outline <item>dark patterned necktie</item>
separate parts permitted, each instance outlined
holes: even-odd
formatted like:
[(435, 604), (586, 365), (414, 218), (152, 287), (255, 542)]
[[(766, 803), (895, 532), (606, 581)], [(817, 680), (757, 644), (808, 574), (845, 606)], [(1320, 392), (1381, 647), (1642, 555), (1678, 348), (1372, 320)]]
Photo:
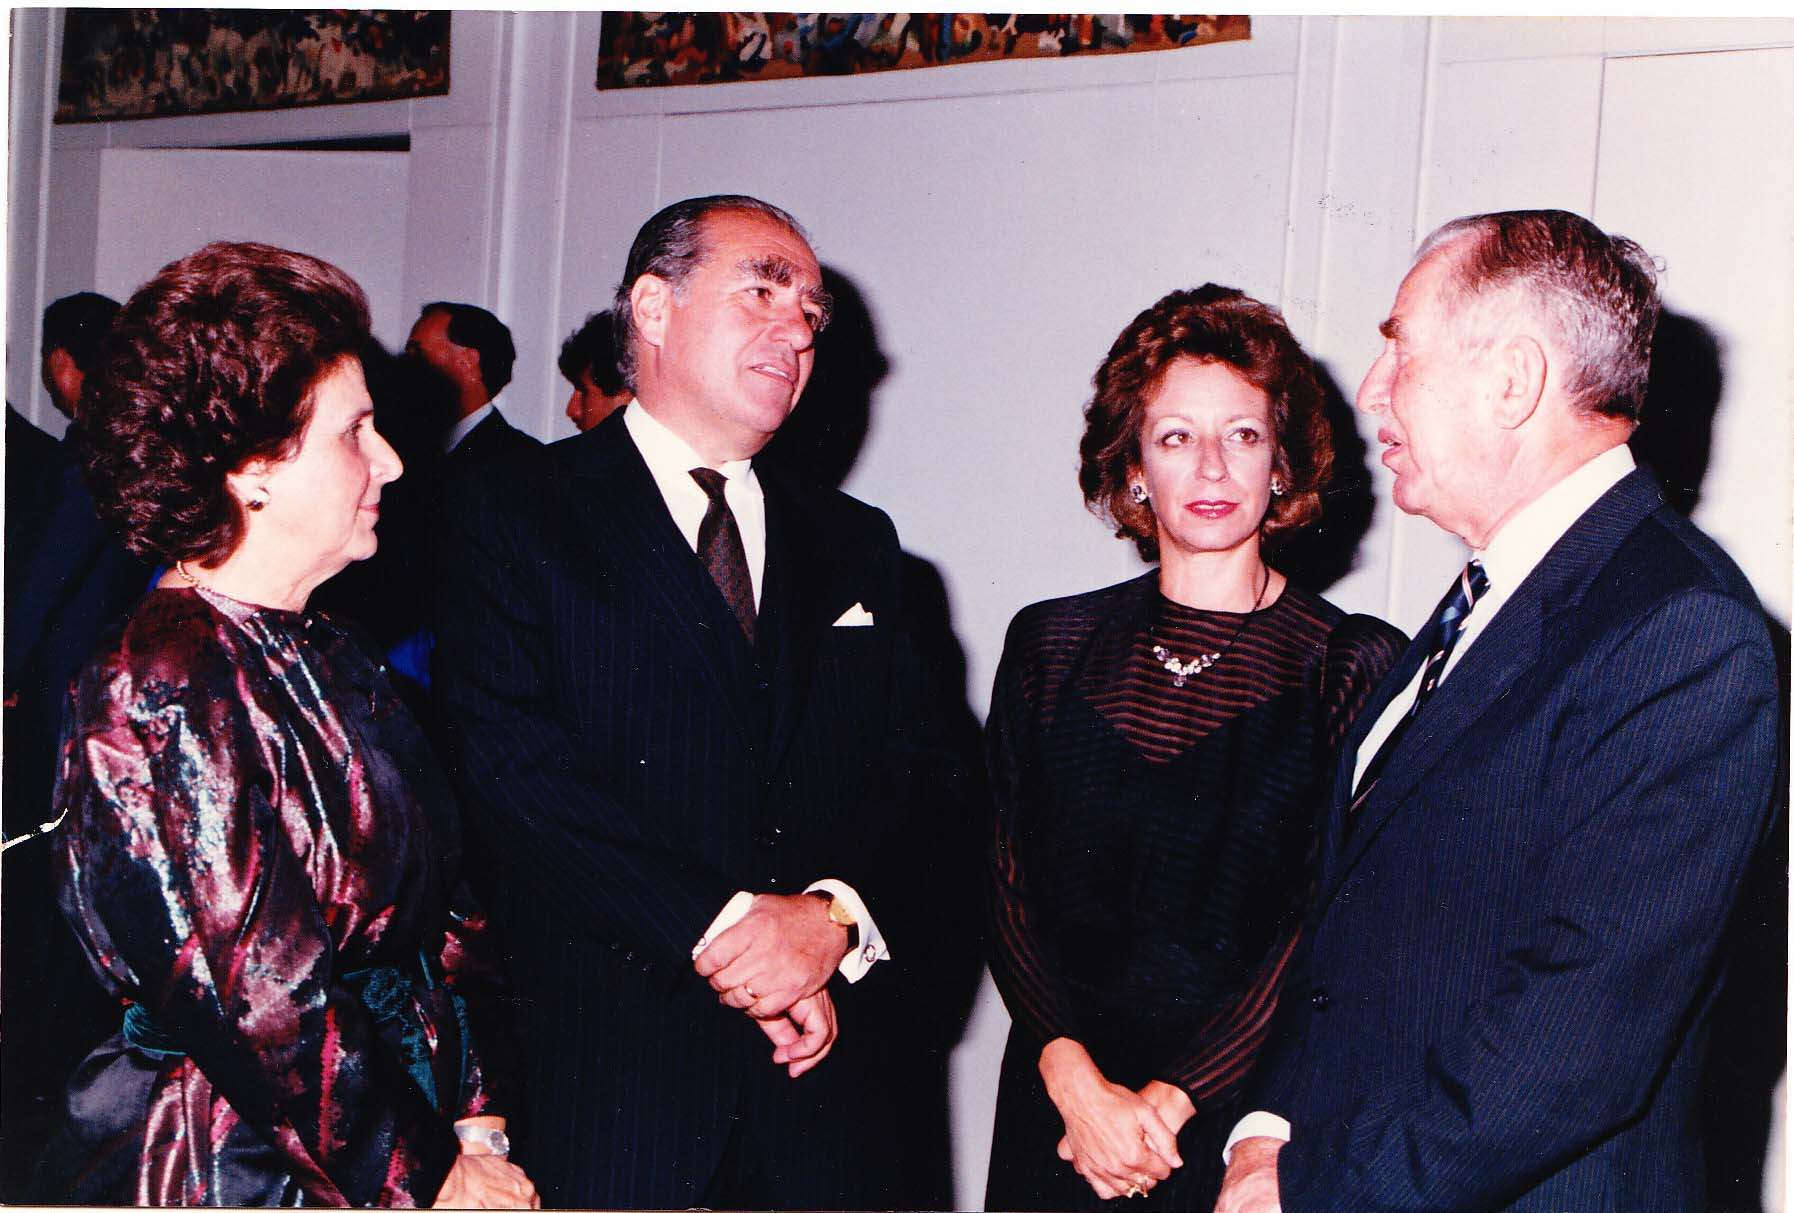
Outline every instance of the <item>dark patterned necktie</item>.
[(696, 551), (701, 561), (737, 618), (747, 639), (752, 642), (755, 636), (756, 611), (751, 578), (737, 521), (725, 500), (726, 477), (714, 469), (700, 466), (689, 472), (708, 497), (708, 506), (699, 527)]
[(1451, 654), (1466, 624), (1470, 611), (1488, 589), (1488, 577), (1480, 561), (1471, 560), (1436, 609), (1423, 634), (1432, 637), (1432, 648), (1420, 675), (1418, 690), (1414, 702), (1385, 740), (1365, 769), (1349, 811), (1354, 814), (1368, 796), (1410, 724), (1437, 686)]

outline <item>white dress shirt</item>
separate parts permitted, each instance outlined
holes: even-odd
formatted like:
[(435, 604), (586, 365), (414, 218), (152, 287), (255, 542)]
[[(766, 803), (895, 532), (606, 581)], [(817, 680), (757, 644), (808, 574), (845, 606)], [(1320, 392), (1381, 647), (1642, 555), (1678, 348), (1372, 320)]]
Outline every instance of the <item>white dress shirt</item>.
[[(1475, 603), (1439, 677), (1442, 683), (1529, 575), (1570, 528), (1601, 497), (1636, 467), (1629, 448), (1622, 443), (1588, 460), (1513, 515), (1474, 557), (1480, 560), (1489, 579), (1488, 591)], [(1413, 706), (1424, 666), (1387, 706), (1358, 748), (1354, 773), (1354, 788), (1385, 740)], [(1223, 1162), (1229, 1162), (1234, 1145), (1247, 1137), (1264, 1136), (1289, 1141), (1292, 1129), (1286, 1118), (1262, 1110), (1250, 1112), (1236, 1124), (1223, 1149)]]
[[(689, 472), (708, 465), (689, 444), (633, 400), (624, 407), (624, 425), (647, 466), (674, 521), (688, 545), (696, 552), (700, 525), (709, 505), (709, 497)], [(725, 479), (724, 498), (737, 523), (752, 584), (757, 609), (760, 602), (766, 552), (766, 522), (764, 494), (750, 459), (725, 462), (716, 469)], [(887, 945), (861, 896), (847, 882), (825, 877), (806, 888), (804, 893), (827, 892), (853, 914), (860, 941), (840, 962), (839, 971), (850, 982), (857, 982), (877, 961), (891, 958)], [(714, 919), (694, 950), (694, 955), (744, 914), (751, 899), (738, 892)]]
[[(624, 424), (653, 477), (676, 525), (695, 553), (700, 526), (710, 503), (707, 494), (689, 472), (708, 465), (687, 442), (633, 401), (624, 408)], [(765, 497), (750, 459), (727, 461), (715, 469), (725, 478), (724, 499), (735, 518), (750, 575), (756, 608), (760, 604), (766, 551)]]

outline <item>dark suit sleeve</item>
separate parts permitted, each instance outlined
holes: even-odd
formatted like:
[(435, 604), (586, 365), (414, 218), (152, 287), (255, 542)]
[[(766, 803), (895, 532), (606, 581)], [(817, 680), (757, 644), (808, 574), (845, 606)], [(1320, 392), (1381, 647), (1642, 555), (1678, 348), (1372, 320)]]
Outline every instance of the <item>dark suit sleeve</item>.
[[(1551, 726), (1529, 734), (1550, 744), (1549, 772), (1528, 810), (1559, 818), (1550, 846), (1513, 859), (1537, 866), (1532, 913), (1507, 931), (1496, 980), (1462, 1011), (1461, 1027), (1439, 1037), (1427, 1054), (1423, 1077), (1409, 1088), (1369, 1091), (1326, 1124), (1297, 1124), (1277, 1163), (1284, 1210), (1500, 1208), (1640, 1115), (1698, 1009), (1742, 871), (1764, 823), (1777, 726), (1776, 677), (1763, 626), (1752, 604), (1708, 591), (1685, 590), (1640, 613), (1634, 626), (1563, 672), (1570, 691)], [(1508, 789), (1490, 792), (1490, 806), (1516, 799)], [(1414, 964), (1450, 964), (1450, 957), (1416, 958)]]
[(552, 610), (560, 571), (526, 505), (546, 486), (480, 475), (452, 487), (433, 674), (454, 728), (456, 756), (487, 840), (500, 849), (516, 879), (527, 879), (573, 932), (588, 932), (672, 962), (689, 963), (692, 945), (736, 889), (723, 875), (647, 834), (644, 822), (577, 765), (577, 748), (556, 708)]

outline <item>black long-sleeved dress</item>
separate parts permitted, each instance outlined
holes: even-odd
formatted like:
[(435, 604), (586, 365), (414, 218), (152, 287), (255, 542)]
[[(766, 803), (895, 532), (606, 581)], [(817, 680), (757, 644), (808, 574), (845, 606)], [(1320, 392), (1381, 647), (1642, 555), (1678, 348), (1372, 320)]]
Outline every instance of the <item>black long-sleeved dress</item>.
[(120, 1204), (429, 1205), (458, 1152), (453, 1119), (497, 1111), (471, 1039), (481, 1000), (461, 997), (492, 976), (478, 965), (482, 920), (456, 901), (457, 828), (448, 786), (385, 676), (327, 616), (251, 607), (208, 592), (166, 588), (150, 594), (76, 685), (60, 777), (62, 909), (123, 1013), (122, 1030), (87, 1057), (70, 1083), (66, 1120), (49, 1148), (38, 1182), (40, 1200)]
[[(1315, 836), (1341, 738), (1356, 712), (1406, 644), (1400, 632), (1375, 618), (1345, 613), (1292, 584), (1272, 603), (1251, 614), (1193, 610), (1163, 598), (1154, 572), (1119, 586), (1028, 607), (1011, 624), (993, 692), (987, 744), (996, 809), (991, 864), (993, 973), (1014, 1021), (1003, 1065), (986, 1206), (995, 1209), (1075, 1209), (1101, 1206), (1092, 1189), (1053, 1151), (1065, 1128), (1037, 1073), (1043, 1044), (1062, 1035), (1080, 1041), (1109, 1079), (1135, 1089), (1155, 1078), (1183, 1088), (1198, 1109), (1178, 1139), (1185, 1166), (1153, 1191), (1148, 1203), (1163, 1208), (1208, 1208), (1220, 1180), (1219, 1152), (1236, 1116), (1230, 1103), (1262, 1043), (1299, 925)], [(1221, 660), (1177, 685), (1154, 646), (1182, 659), (1219, 651)]]

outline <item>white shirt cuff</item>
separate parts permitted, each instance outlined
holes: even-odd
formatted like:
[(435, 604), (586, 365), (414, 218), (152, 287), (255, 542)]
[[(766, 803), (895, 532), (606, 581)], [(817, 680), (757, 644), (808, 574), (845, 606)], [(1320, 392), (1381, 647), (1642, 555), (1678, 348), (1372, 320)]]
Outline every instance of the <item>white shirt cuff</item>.
[(803, 892), (826, 892), (843, 903), (853, 916), (859, 935), (858, 946), (846, 953), (837, 970), (850, 983), (856, 983), (864, 977), (875, 963), (892, 958), (887, 944), (863, 900), (851, 886), (839, 879), (825, 878), (811, 883)]
[(1287, 1119), (1267, 1111), (1251, 1111), (1240, 1120), (1229, 1135), (1222, 1152), (1223, 1165), (1230, 1165), (1233, 1149), (1238, 1142), (1251, 1137), (1268, 1137), (1287, 1142), (1291, 1139), (1291, 1126)]
[(754, 894), (745, 890), (735, 892), (693, 947), (691, 956), (695, 960), (719, 934), (733, 926), (745, 916), (754, 899)]

